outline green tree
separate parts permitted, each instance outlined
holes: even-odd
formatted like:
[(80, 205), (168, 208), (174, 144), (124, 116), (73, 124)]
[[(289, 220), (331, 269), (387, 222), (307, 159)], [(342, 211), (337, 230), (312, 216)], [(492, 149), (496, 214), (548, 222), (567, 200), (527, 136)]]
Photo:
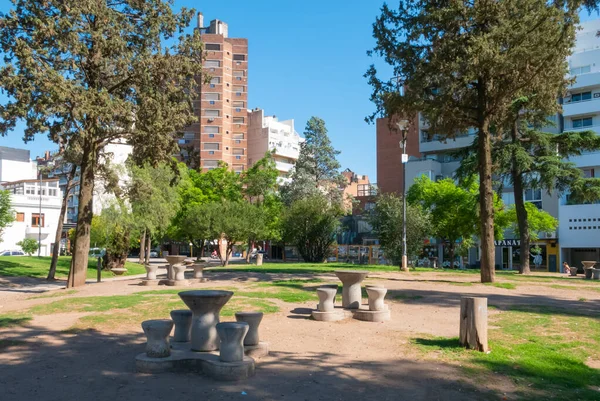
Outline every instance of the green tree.
[(127, 193), (136, 227), (140, 234), (140, 263), (148, 263), (151, 246), (151, 240), (153, 236), (164, 234), (177, 214), (180, 203), (179, 197), (178, 184), (181, 179), (186, 180), (187, 168), (179, 164), (179, 172), (175, 172), (169, 165), (163, 163), (153, 166), (147, 163), (140, 167), (130, 162), (128, 166), (130, 180), (128, 186)]
[(456, 247), (458, 242), (464, 240), (469, 241), (478, 231), (478, 215), (473, 211), (477, 209), (477, 189), (473, 184), (470, 189), (464, 189), (456, 185), (452, 179), (446, 179), (434, 182), (424, 176), (416, 179), (407, 194), (407, 200), (412, 204), (418, 204), (430, 211), (431, 234), (448, 244), (451, 267), (453, 266)]
[(11, 206), (11, 198), (9, 190), (0, 190), (0, 240), (2, 240), (2, 235), (5, 228), (11, 224), (14, 220), (14, 212)]
[[(595, 201), (600, 199), (600, 178), (584, 178), (581, 170), (573, 163), (567, 160), (571, 157), (580, 155), (585, 151), (594, 151), (600, 149), (600, 139), (594, 131), (566, 132), (560, 134), (546, 133), (531, 127), (525, 119), (532, 114), (533, 106), (529, 110), (519, 105), (518, 117), (501, 137), (493, 143), (493, 163), (497, 190), (501, 193), (505, 182), (512, 185), (515, 201), (509, 220), (516, 222), (515, 231), (520, 236), (520, 250), (521, 260), (519, 272), (523, 274), (530, 274), (529, 254), (531, 241), (535, 240), (534, 232), (541, 230), (532, 226), (534, 219), (540, 219), (539, 214), (530, 217), (531, 205), (525, 201), (524, 194), (527, 189), (541, 190), (559, 195), (569, 190), (574, 201)], [(477, 168), (476, 142), (473, 146), (466, 148), (458, 153), (463, 160), (457, 174), (458, 178), (469, 177)], [(541, 119), (533, 117), (533, 124), (545, 124), (545, 114)], [(523, 98), (516, 103), (523, 104)]]
[(202, 75), (201, 38), (198, 29), (187, 35), (182, 32), (194, 17), (194, 11), (183, 8), (179, 13), (173, 13), (171, 1), (157, 0), (136, 1), (58, 0), (39, 1), (25, 0), (16, 2), (15, 8), (0, 17), (0, 46), (7, 62), (0, 68), (0, 86), (7, 96), (0, 109), (0, 132), (4, 134), (13, 129), (19, 120), (25, 120), (24, 140), (29, 141), (38, 133), (43, 133), (56, 143), (69, 149), (74, 147), (81, 150), (79, 206), (74, 255), (68, 286), (85, 285), (92, 213), (92, 196), (99, 158), (108, 142), (121, 139), (133, 146), (133, 155), (136, 162), (168, 160), (178, 150), (173, 132), (178, 132), (196, 121), (191, 104), (199, 82), (193, 77)]
[(209, 238), (216, 239), (220, 242), (225, 241), (226, 245), (223, 250), (219, 245), (217, 249), (220, 259), (223, 266), (227, 266), (233, 250), (234, 245), (254, 235), (264, 229), (264, 216), (262, 210), (245, 201), (233, 201), (225, 200), (221, 202), (214, 202), (204, 205), (199, 211), (208, 222), (207, 228)]
[(289, 206), (295, 201), (314, 195), (320, 192), (326, 194), (331, 201), (342, 203), (342, 192), (340, 188), (346, 184), (344, 177), (338, 172), (341, 166), (336, 157), (340, 152), (334, 149), (328, 136), (324, 120), (317, 117), (311, 117), (308, 121), (304, 133), (305, 140), (301, 145), (299, 157), (291, 174), (291, 182), (282, 186), (281, 193), (284, 203)]
[(37, 252), (39, 246), (38, 241), (32, 238), (26, 238), (16, 243), (23, 251), (25, 253), (30, 257), (33, 253)]
[(296, 246), (303, 259), (307, 262), (322, 263), (328, 255), (331, 247), (336, 242), (335, 234), (340, 224), (339, 218), (343, 215), (343, 211), (340, 204), (330, 202), (326, 195), (320, 194), (314, 194), (309, 197), (295, 201), (291, 206), (284, 211), (283, 220), (283, 237), (286, 243)]
[[(478, 139), (477, 166), (479, 181), (480, 238), (481, 244), (481, 282), (493, 282), (495, 273), (494, 216), (492, 138), (497, 128), (505, 126), (510, 119), (514, 100), (520, 96), (536, 93), (545, 106), (555, 102), (556, 94), (563, 93), (568, 83), (565, 78), (567, 71), (566, 58), (574, 45), (576, 25), (581, 1), (549, 2), (542, 0), (519, 0), (460, 2), (442, 2), (427, 0), (401, 0), (396, 11), (385, 5), (373, 26), (376, 45), (371, 53), (383, 57), (386, 63), (392, 67), (395, 80), (378, 79), (376, 67), (371, 66), (366, 75), (373, 88), (372, 100), (377, 107), (377, 115), (392, 116), (421, 112), (430, 124), (430, 132), (449, 138), (464, 134), (474, 127)], [(398, 91), (398, 79), (405, 86), (405, 91)]]
[(259, 160), (244, 173), (241, 178), (243, 186), (243, 193), (248, 202), (252, 204), (260, 210), (260, 214), (264, 220), (264, 224), (256, 226), (262, 229), (258, 231), (252, 231), (251, 235), (248, 239), (248, 251), (246, 257), (246, 262), (250, 263), (251, 252), (253, 244), (258, 240), (279, 240), (281, 236), (280, 229), (281, 200), (278, 194), (278, 183), (279, 171), (277, 170), (274, 158), (272, 152), (267, 152), (263, 158)]
[[(384, 194), (378, 196), (375, 207), (370, 215), (370, 222), (375, 232), (384, 251), (385, 257), (395, 265), (401, 267), (402, 263), (403, 247), (402, 241), (403, 233), (403, 208), (402, 199), (394, 194)], [(413, 259), (419, 255), (422, 251), (423, 245), (423, 241), (431, 232), (430, 228), (431, 220), (427, 211), (417, 204), (409, 204), (407, 207), (407, 254), (409, 259)]]
[[(538, 241), (540, 232), (544, 232), (555, 231), (558, 225), (558, 220), (545, 211), (537, 208), (532, 202), (525, 202), (524, 207), (526, 208), (527, 216), (527, 228), (529, 231), (528, 239), (533, 242)], [(508, 208), (507, 213), (507, 220), (511, 222), (511, 228), (516, 235), (520, 236), (520, 225), (517, 216), (517, 205), (515, 204)], [(524, 257), (522, 253), (521, 265), (524, 263), (523, 257), (529, 258), (529, 251)]]
[(91, 227), (91, 238), (95, 246), (105, 248), (106, 252), (103, 258), (103, 266), (105, 270), (124, 267), (130, 246), (131, 234), (135, 225), (133, 216), (123, 201), (117, 201), (108, 207), (103, 209), (100, 215), (94, 216)]

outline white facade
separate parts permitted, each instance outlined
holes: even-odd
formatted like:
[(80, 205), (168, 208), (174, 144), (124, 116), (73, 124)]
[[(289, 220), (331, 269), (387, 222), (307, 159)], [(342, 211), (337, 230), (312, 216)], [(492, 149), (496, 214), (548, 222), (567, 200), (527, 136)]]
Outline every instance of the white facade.
[(4, 147), (0, 146), (0, 183), (7, 182), (29, 179), (37, 179), (37, 166), (35, 162), (30, 159), (30, 154), (29, 150)]
[(294, 130), (294, 119), (280, 121), (274, 116), (264, 116), (264, 112), (261, 108), (260, 109), (248, 110), (249, 121), (248, 136), (248, 167), (250, 167), (259, 160), (262, 159), (267, 151), (274, 151), (274, 157), (276, 166), (280, 173), (280, 181), (285, 181), (289, 179), (286, 177), (293, 167), (299, 156), (300, 150), (300, 144), (305, 140)]
[(15, 216), (15, 221), (5, 229), (0, 242), (0, 250), (21, 250), (16, 243), (26, 238), (32, 238), (41, 242), (40, 252), (41, 256), (50, 256), (59, 218), (62, 199), (62, 193), (59, 187), (57, 179), (42, 180), (40, 195), (40, 182), (36, 180), (24, 180), (6, 183), (1, 186), (11, 192), (11, 203)]
[[(125, 163), (132, 152), (132, 146), (123, 142), (114, 142), (109, 144), (104, 148), (101, 163), (109, 164), (116, 172), (119, 176), (119, 186), (124, 187), (129, 179), (126, 169)], [(105, 188), (105, 184), (102, 179), (97, 179), (94, 184), (93, 203), (93, 209), (94, 214), (100, 214), (103, 209), (110, 206), (115, 201), (115, 195), (111, 192), (107, 192)]]
[[(568, 60), (570, 75), (575, 81), (563, 101), (564, 131), (573, 131), (592, 130), (600, 134), (600, 39), (595, 35), (600, 29), (600, 19), (582, 23), (582, 29), (577, 34), (577, 43), (573, 53)], [(600, 204), (572, 204), (568, 200), (568, 196), (564, 196), (560, 201), (559, 212), (559, 230), (561, 262), (566, 261), (571, 266), (581, 267), (581, 260), (600, 260)], [(600, 177), (600, 152), (588, 152), (580, 156), (571, 158), (570, 161), (583, 170), (585, 177)]]

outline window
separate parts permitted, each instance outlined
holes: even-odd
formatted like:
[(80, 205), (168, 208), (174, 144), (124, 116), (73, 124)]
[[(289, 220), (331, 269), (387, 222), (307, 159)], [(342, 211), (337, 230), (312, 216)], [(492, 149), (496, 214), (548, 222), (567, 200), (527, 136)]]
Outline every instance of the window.
[(213, 138), (216, 136), (213, 134), (209, 134), (209, 138)]
[(370, 211), (374, 209), (375, 207), (375, 203), (373, 202), (367, 202), (365, 205), (365, 206), (364, 210), (366, 211)]
[(585, 178), (594, 178), (595, 176), (595, 172), (593, 168), (585, 168), (587, 169), (583, 169), (583, 174)]
[(42, 228), (44, 225), (44, 215), (42, 212), (41, 216), (41, 220), (40, 218), (40, 214), (38, 213), (33, 213), (32, 216), (31, 223), (31, 227), (39, 227), (41, 223)]
[(219, 143), (205, 143), (204, 145), (204, 149), (207, 150), (219, 150)]
[(241, 140), (235, 140), (235, 144), (241, 144)]
[(216, 153), (213, 151), (209, 151), (209, 155), (213, 155)]
[(247, 57), (243, 54), (234, 54), (233, 56), (233, 60), (236, 61), (243, 61), (247, 60), (244, 58)]
[(22, 212), (17, 212), (15, 217), (15, 221), (18, 222), (24, 222), (25, 220), (24, 213)]
[(235, 164), (234, 163), (233, 168), (235, 172), (240, 172), (244, 171), (244, 166), (240, 164)]
[(239, 160), (241, 159), (241, 156), (237, 155), (239, 156), (236, 156), (236, 159)]
[(236, 77), (236, 80), (241, 81), (242, 79), (242, 77)]
[(245, 106), (245, 102), (243, 101), (233, 101), (232, 104), (233, 107), (238, 108), (244, 108)]
[(244, 124), (245, 119), (243, 118), (245, 117), (233, 117), (233, 123), (236, 124)]
[(570, 74), (572, 75), (576, 75), (583, 74), (591, 72), (591, 67), (590, 65), (586, 65), (588, 66), (574, 67), (570, 69)]
[(209, 168), (214, 168), (218, 167), (218, 160), (204, 160), (203, 162), (204, 167)]
[(209, 67), (220, 67), (221, 65), (219, 60), (206, 60), (204, 66), (208, 68)]
[(214, 105), (215, 103), (215, 101), (211, 101), (213, 100), (209, 101), (209, 104)]
[(233, 135), (233, 139), (244, 139), (244, 133), (234, 133)]
[(204, 133), (219, 133), (219, 127), (217, 126), (204, 126), (203, 129)]
[(215, 109), (209, 109), (205, 110), (205, 116), (210, 117), (219, 117), (220, 115), (220, 111)]
[(221, 83), (220, 78), (221, 77), (213, 77), (210, 82), (212, 84), (219, 84)]
[(244, 92), (244, 86), (238, 85), (234, 85), (233, 87), (233, 91), (238, 92)]
[(236, 108), (235, 111), (237, 112), (241, 112), (241, 108)]
[(209, 43), (205, 44), (205, 50), (219, 51), (221, 50), (221, 46), (220, 44), (216, 44)]
[(542, 193), (541, 189), (529, 189), (524, 192), (525, 201), (533, 203), (538, 209), (542, 209)]
[(51, 196), (56, 197), (57, 195), (57, 190), (55, 189), (50, 188), (49, 190), (48, 188), (48, 192), (49, 196)]
[(211, 88), (215, 88), (215, 84), (212, 84), (211, 82), (210, 87)]
[(587, 118), (573, 119), (572, 122), (572, 128), (577, 128), (588, 127), (592, 126), (593, 122), (593, 121), (592, 117), (585, 117)]
[(242, 70), (235, 70), (237, 71), (233, 71), (233, 76), (236, 77), (243, 77), (245, 76), (245, 72)]
[(591, 90), (587, 92), (580, 93), (576, 94), (573, 94), (571, 97), (571, 102), (578, 102), (582, 101), (591, 100), (592, 96)]
[(234, 148), (233, 150), (233, 154), (236, 155), (243, 155), (244, 153), (244, 149), (242, 148)]
[(205, 93), (204, 96), (205, 99), (210, 100), (220, 100), (220, 94), (218, 93)]
[(236, 92), (236, 96), (240, 97), (241, 96), (241, 92)]

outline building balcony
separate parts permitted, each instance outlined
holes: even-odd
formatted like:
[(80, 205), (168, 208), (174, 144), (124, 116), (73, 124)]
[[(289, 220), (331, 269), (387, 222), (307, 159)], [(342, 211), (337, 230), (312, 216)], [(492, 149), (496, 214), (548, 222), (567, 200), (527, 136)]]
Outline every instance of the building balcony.
[(463, 148), (471, 145), (475, 137), (474, 135), (466, 135), (451, 139), (426, 141), (421, 141), (419, 145), (419, 149), (421, 153), (428, 153), (444, 151)]
[(595, 248), (599, 247), (598, 239), (600, 236), (600, 204), (587, 204), (583, 205), (559, 205), (559, 223), (558, 234), (562, 248)]
[(296, 160), (298, 159), (299, 155), (299, 146), (296, 147), (296, 149), (289, 147), (279, 146), (276, 146), (271, 149), (275, 151), (275, 156), (280, 156), (290, 158)]
[[(40, 233), (40, 228), (38, 227), (34, 227), (28, 226), (25, 233), (27, 237), (33, 237), (37, 238)], [(51, 234), (55, 231), (50, 227), (41, 227), (41, 237), (44, 238)]]
[(275, 164), (278, 171), (287, 172), (291, 171), (291, 170), (294, 166), (294, 164), (292, 163), (283, 162), (279, 161), (276, 161)]
[(583, 131), (590, 130), (595, 132), (600, 135), (600, 125), (595, 125), (583, 127), (578, 127), (576, 128), (572, 127), (572, 122), (566, 119), (565, 124), (564, 131), (575, 131), (575, 132), (579, 131)]
[(591, 87), (598, 86), (600, 81), (600, 72), (593, 72), (591, 73), (581, 74), (576, 76), (576, 82), (572, 85), (570, 87), (571, 90), (578, 89), (590, 88)]
[(567, 117), (579, 115), (584, 115), (595, 114), (600, 112), (600, 98), (593, 98), (593, 99), (576, 102), (571, 102), (563, 104), (563, 116)]

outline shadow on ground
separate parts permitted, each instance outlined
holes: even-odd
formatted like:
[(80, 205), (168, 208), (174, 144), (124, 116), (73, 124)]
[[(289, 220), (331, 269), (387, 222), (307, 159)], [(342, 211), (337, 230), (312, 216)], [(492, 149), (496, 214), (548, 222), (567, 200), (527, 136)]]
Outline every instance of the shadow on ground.
[(461, 373), (453, 366), (408, 360), (367, 361), (357, 360), (348, 361), (334, 354), (324, 353), (308, 353), (298, 354), (276, 350), (269, 356), (258, 363), (255, 377), (245, 382), (216, 382), (194, 374), (139, 374), (135, 372), (134, 357), (145, 349), (143, 334), (108, 334), (96, 331), (64, 332), (48, 332), (41, 328), (28, 326), (0, 332), (0, 375), (3, 383), (2, 390), (7, 400), (15, 401), (76, 400), (238, 400), (470, 400), (501, 399), (497, 394), (482, 391), (473, 385), (460, 381)]

